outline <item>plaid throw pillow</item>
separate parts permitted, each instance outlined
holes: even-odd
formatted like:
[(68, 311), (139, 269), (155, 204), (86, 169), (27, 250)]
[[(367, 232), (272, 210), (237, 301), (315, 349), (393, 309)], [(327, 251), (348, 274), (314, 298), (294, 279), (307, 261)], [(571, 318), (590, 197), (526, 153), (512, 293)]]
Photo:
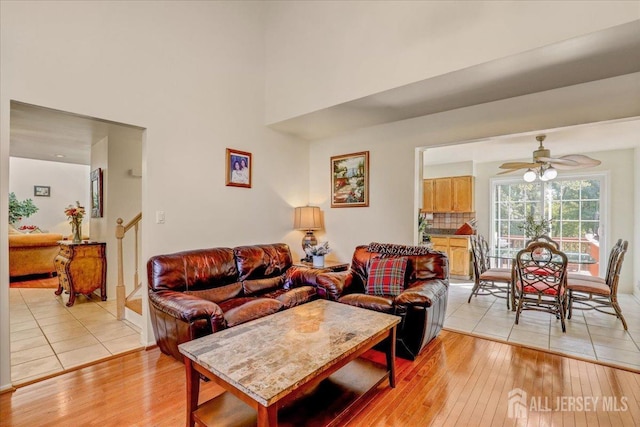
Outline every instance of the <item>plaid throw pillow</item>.
[(389, 295), (396, 296), (400, 294), (404, 289), (407, 261), (407, 257), (384, 258), (376, 257), (371, 260), (370, 269), (367, 282), (366, 293), (370, 295)]

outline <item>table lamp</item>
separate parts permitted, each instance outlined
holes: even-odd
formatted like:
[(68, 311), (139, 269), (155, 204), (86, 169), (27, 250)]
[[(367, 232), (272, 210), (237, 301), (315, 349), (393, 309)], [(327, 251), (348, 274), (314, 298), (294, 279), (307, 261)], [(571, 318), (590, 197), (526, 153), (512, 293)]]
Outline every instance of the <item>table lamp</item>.
[[(313, 233), (313, 230), (319, 230), (323, 228), (320, 208), (315, 206), (306, 206), (302, 207), (296, 207), (294, 211), (294, 229), (306, 231), (306, 233), (302, 240), (302, 245), (303, 251), (305, 248), (318, 244), (317, 240)], [(311, 257), (307, 255), (301, 260), (309, 262), (311, 261)]]

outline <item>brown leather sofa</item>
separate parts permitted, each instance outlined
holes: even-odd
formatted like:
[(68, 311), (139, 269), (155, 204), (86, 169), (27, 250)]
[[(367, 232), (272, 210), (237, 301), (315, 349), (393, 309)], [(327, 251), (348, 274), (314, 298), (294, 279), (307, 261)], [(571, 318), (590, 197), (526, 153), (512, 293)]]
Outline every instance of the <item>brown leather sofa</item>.
[(367, 295), (365, 291), (371, 260), (381, 254), (369, 251), (365, 245), (356, 247), (350, 268), (347, 272), (321, 273), (315, 278), (318, 288), (318, 293), (330, 300), (400, 316), (402, 320), (397, 331), (397, 354), (404, 358), (415, 359), (428, 343), (439, 334), (444, 322), (447, 303), (449, 280), (448, 258), (443, 252), (431, 251), (425, 255), (408, 255), (405, 289), (398, 296), (389, 296)]
[(152, 323), (157, 343), (162, 352), (182, 361), (178, 348), (178, 344), (310, 301), (316, 297), (316, 288), (305, 284), (305, 270), (292, 265), (292, 257), (287, 244), (275, 244), (194, 250), (151, 257), (147, 264), (150, 310)]

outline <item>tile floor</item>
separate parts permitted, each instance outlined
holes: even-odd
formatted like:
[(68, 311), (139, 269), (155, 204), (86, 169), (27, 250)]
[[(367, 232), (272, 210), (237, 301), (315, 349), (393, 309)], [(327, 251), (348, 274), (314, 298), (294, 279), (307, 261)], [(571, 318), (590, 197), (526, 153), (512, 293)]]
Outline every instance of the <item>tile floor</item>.
[(136, 349), (141, 348), (139, 328), (127, 321), (117, 321), (116, 316), (116, 301), (101, 302), (98, 296), (91, 299), (79, 295), (73, 307), (66, 307), (67, 296), (54, 296), (54, 289), (11, 288), (10, 295), (11, 378), (14, 385), (22, 384), (117, 354)]
[(619, 301), (628, 326), (628, 331), (625, 331), (620, 320), (613, 316), (590, 310), (574, 310), (572, 318), (566, 321), (566, 333), (562, 332), (560, 321), (551, 314), (529, 310), (521, 313), (519, 325), (515, 325), (515, 313), (507, 309), (505, 299), (488, 296), (480, 296), (472, 298), (471, 303), (466, 303), (474, 283), (452, 280), (450, 288), (447, 311), (444, 327), (449, 330), (470, 333), (474, 335), (553, 351), (586, 359), (597, 360), (619, 366), (640, 370), (640, 302), (635, 296), (627, 294), (619, 294)]

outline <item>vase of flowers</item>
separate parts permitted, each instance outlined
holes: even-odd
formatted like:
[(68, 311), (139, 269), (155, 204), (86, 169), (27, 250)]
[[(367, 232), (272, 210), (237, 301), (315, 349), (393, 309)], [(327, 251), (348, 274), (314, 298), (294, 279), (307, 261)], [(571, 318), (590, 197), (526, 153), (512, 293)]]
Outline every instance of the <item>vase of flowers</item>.
[(324, 256), (331, 252), (328, 242), (324, 242), (324, 243), (316, 245), (305, 247), (305, 253), (313, 258), (313, 267), (317, 267), (320, 268), (324, 267)]
[(81, 228), (82, 220), (85, 214), (85, 208), (80, 205), (79, 201), (76, 201), (76, 206), (70, 205), (64, 211), (72, 227), (73, 239), (73, 243), (79, 243), (82, 241), (81, 232)]

